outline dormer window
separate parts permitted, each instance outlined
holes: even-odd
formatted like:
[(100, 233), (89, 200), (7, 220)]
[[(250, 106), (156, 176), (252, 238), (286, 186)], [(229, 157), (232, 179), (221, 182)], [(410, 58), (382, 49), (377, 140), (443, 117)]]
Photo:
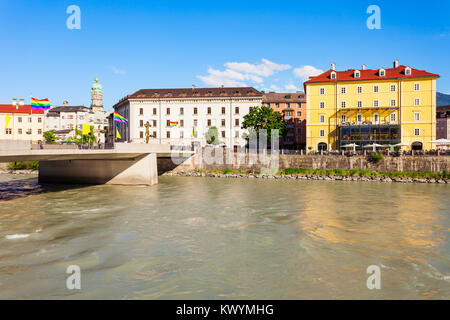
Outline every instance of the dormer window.
[(331, 80), (332, 79), (336, 79), (336, 72), (332, 72), (330, 75)]
[(405, 70), (405, 75), (409, 76), (410, 74), (411, 76), (411, 68), (407, 67)]
[(386, 75), (386, 71), (384, 69), (380, 69), (379, 71), (379, 75), (380, 77), (384, 77)]
[(356, 70), (354, 73), (354, 77), (356, 78), (360, 78), (361, 76), (361, 74), (359, 70)]

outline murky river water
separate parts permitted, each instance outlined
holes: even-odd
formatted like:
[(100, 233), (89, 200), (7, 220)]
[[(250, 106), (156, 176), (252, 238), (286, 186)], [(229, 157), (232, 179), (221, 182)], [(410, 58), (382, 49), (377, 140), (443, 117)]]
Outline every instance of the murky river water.
[[(39, 186), (35, 177), (25, 181), (23, 176), (0, 175), (0, 298), (41, 299), (101, 299), (344, 299), (450, 299), (450, 185), (438, 185), (313, 181), (272, 181), (174, 177), (160, 177), (160, 185), (149, 187), (96, 186)], [(66, 288), (66, 267), (77, 264), (81, 269), (81, 291), (71, 291)], [(368, 290), (366, 268), (371, 265), (381, 266), (381, 290)]]

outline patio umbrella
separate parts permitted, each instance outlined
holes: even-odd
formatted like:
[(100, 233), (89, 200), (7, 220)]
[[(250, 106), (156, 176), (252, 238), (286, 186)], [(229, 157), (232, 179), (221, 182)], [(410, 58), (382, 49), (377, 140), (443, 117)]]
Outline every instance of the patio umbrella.
[(358, 147), (358, 145), (354, 143), (350, 144), (344, 145), (341, 147), (346, 148), (353, 148), (353, 151), (356, 151), (356, 147)]
[(365, 145), (364, 148), (372, 148), (375, 153), (377, 147), (382, 147), (382, 145), (374, 143), (374, 144)]
[(448, 139), (440, 139), (436, 140), (430, 142), (436, 144), (441, 145), (450, 145), (450, 140)]
[(409, 146), (409, 144), (403, 143), (397, 143), (399, 144), (395, 144), (394, 147), (398, 147)]

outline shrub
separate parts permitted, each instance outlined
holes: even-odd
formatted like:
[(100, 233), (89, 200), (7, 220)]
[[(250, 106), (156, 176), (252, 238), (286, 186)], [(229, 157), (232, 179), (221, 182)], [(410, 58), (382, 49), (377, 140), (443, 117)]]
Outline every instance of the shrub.
[(34, 170), (38, 170), (39, 166), (39, 161), (20, 162), (21, 161), (17, 162), (10, 162), (8, 165), (8, 170), (27, 170), (25, 169), (36, 171)]
[(373, 152), (369, 157), (369, 162), (377, 163), (381, 162), (384, 158), (383, 154), (381, 153), (377, 153)]

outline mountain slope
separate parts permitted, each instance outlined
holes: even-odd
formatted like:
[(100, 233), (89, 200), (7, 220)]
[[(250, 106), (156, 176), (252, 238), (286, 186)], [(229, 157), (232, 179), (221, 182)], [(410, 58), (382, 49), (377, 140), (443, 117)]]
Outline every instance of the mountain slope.
[(450, 105), (450, 94), (445, 94), (437, 92), (436, 99), (437, 97), (437, 106), (445, 106)]

